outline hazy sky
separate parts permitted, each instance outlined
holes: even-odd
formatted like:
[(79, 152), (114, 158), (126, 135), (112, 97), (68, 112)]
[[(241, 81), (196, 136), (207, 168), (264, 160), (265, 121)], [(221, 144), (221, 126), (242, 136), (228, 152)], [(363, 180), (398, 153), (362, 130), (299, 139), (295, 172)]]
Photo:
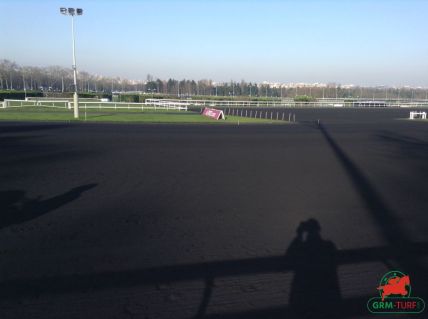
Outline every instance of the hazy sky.
[(50, 65), (71, 66), (71, 18), (59, 14), (59, 7), (82, 7), (85, 15), (75, 18), (77, 63), (78, 69), (102, 75), (126, 77), (132, 79), (145, 79), (148, 73), (163, 79), (176, 78), (211, 79), (215, 81), (235, 81), (320, 82), (352, 83), (366, 85), (403, 85), (428, 86), (428, 1), (422, 0), (294, 0), (198, 0), (176, 1), (169, 0), (145, 1), (72, 1), (54, 0), (42, 1), (0, 0), (0, 58), (12, 60), (21, 65), (45, 66)]

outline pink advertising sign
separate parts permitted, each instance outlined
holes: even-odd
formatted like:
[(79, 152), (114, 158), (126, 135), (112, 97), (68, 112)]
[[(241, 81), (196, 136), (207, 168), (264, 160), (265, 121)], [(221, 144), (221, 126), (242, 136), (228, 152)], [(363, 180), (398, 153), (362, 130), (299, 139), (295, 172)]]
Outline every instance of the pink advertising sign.
[(202, 115), (210, 117), (217, 120), (221, 119), (225, 119), (225, 118), (224, 114), (222, 110), (220, 110), (209, 108), (204, 108)]

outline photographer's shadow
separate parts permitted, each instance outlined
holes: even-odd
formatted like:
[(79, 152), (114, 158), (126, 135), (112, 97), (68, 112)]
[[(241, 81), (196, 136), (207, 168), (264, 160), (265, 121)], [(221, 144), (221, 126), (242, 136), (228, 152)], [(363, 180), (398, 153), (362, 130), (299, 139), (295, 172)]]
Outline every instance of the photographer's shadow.
[(291, 312), (298, 318), (340, 318), (341, 306), (341, 299), (337, 271), (337, 250), (333, 242), (323, 239), (320, 234), (321, 230), (319, 222), (314, 219), (310, 219), (304, 222), (301, 222), (297, 229), (297, 234), (286, 251), (286, 256), (294, 273), (291, 289), (289, 302)]

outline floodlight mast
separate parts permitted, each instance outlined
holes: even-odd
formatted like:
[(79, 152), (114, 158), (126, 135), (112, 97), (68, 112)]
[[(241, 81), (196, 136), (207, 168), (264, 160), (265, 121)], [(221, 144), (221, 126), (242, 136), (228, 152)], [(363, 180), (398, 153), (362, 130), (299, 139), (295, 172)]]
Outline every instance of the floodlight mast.
[(71, 15), (72, 27), (72, 40), (73, 60), (73, 67), (72, 65), (74, 76), (74, 86), (75, 90), (74, 95), (74, 118), (79, 118), (78, 98), (77, 87), (77, 69), (76, 65), (75, 46), (74, 26), (74, 15)]
[(72, 45), (73, 59), (73, 63), (72, 67), (74, 76), (74, 94), (73, 98), (74, 102), (74, 118), (79, 118), (78, 100), (77, 85), (77, 68), (76, 64), (75, 47), (75, 43), (74, 22), (74, 17), (77, 13), (77, 15), (81, 15), (83, 14), (83, 10), (79, 8), (78, 9), (72, 8), (60, 8), (60, 13), (64, 15), (70, 15), (71, 17)]

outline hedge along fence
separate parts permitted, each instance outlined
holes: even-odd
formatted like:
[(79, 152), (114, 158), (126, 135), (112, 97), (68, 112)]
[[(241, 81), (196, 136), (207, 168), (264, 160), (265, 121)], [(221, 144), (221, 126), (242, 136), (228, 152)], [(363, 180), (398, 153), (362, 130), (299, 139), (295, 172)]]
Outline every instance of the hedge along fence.
[(123, 93), (125, 94), (115, 94), (113, 95), (111, 100), (114, 102), (118, 102), (139, 103), (145, 103), (146, 99), (152, 99), (153, 97), (157, 99), (174, 98), (176, 98), (176, 96), (157, 94), (153, 94), (155, 95), (149, 94), (129, 94)]
[(239, 95), (233, 96), (225, 96), (205, 95), (195, 95), (190, 97), (193, 100), (217, 100), (221, 101), (228, 100), (251, 101), (281, 101), (281, 97), (273, 97), (255, 96), (251, 96), (251, 97), (246, 95), (244, 96), (237, 96)]
[(295, 102), (314, 102), (316, 99), (314, 97), (306, 95), (297, 95), (299, 96), (295, 96), (294, 99)]
[[(107, 98), (111, 101), (117, 102), (144, 103), (146, 99), (156, 98), (159, 99), (177, 99), (177, 95), (164, 94), (156, 93), (152, 94), (148, 93), (144, 94), (134, 94), (128, 93), (118, 94), (104, 93), (96, 92), (92, 93), (88, 92), (79, 92), (78, 94), (80, 98)], [(66, 98), (70, 99), (73, 98), (73, 92), (52, 92), (30, 91), (24, 92), (24, 91), (4, 90), (0, 90), (0, 101), (7, 99), (25, 99), (25, 97), (38, 97), (61, 98)], [(280, 101), (280, 98), (251, 97), (245, 96), (240, 97), (236, 96), (232, 98), (233, 99), (255, 101)], [(190, 97), (191, 100), (197, 100), (201, 99), (208, 100), (231, 100), (230, 96), (195, 96)]]
[(2, 101), (6, 99), (20, 99), (24, 100), (26, 96), (27, 97), (43, 97), (43, 92), (37, 91), (26, 91), (28, 92), (22, 91), (16, 91), (12, 90), (8, 91), (4, 91), (0, 90), (0, 101)]
[[(52, 92), (30, 91), (16, 91), (12, 90), (4, 91), (0, 90), (0, 102), (6, 99), (17, 100), (23, 100), (27, 97), (39, 97), (62, 98), (66, 98), (70, 99), (73, 98), (73, 92)], [(111, 100), (112, 95), (107, 93), (87, 93), (83, 92), (78, 94), (80, 98), (107, 98)]]
[(115, 102), (145, 103), (146, 99), (169, 99), (192, 100), (202, 100), (225, 101), (235, 100), (244, 101), (256, 101), (264, 102), (281, 101), (281, 98), (265, 97), (258, 97), (240, 96), (236, 96), (232, 97), (228, 96), (219, 96), (199, 95), (195, 95), (187, 97), (183, 97), (179, 98), (176, 95), (157, 93), (152, 94), (150, 93), (139, 94), (135, 93), (116, 93), (111, 100)]
[(136, 103), (140, 102), (140, 96), (137, 94), (122, 94), (118, 95), (113, 95), (113, 97), (112, 101), (115, 102), (121, 102)]
[[(94, 93), (82, 92), (78, 92), (79, 99), (80, 98), (94, 98), (96, 99), (107, 98), (111, 101), (112, 95), (108, 93)], [(69, 99), (73, 98), (74, 92), (45, 92), (43, 96), (45, 97), (58, 98), (65, 98)]]

